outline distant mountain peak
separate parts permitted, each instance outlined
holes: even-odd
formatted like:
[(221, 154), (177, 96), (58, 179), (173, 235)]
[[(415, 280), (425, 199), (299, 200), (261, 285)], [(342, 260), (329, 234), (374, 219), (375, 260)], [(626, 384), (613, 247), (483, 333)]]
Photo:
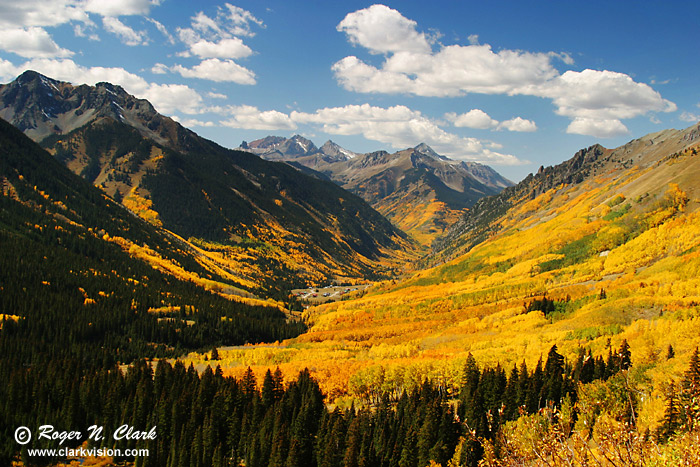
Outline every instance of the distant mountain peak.
[(309, 163), (302, 161), (302, 159), (318, 159), (328, 163), (349, 160), (359, 155), (343, 148), (329, 139), (324, 145), (319, 148), (309, 139), (300, 135), (296, 134), (291, 137), (287, 138), (276, 136), (270, 136), (247, 143), (246, 147), (241, 146), (240, 149), (256, 154), (265, 159), (270, 160), (300, 161), (304, 165), (309, 166)]
[(258, 149), (262, 150), (267, 149), (272, 149), (274, 148), (286, 140), (286, 138), (278, 136), (267, 136), (267, 137), (249, 142), (247, 145), (250, 149)]
[(424, 142), (422, 142), (414, 148), (417, 151), (429, 154), (433, 154), (437, 155), (437, 153), (428, 145)]
[(359, 155), (358, 154), (343, 148), (339, 145), (331, 140), (329, 140), (321, 146), (319, 150), (324, 154), (329, 156), (338, 158), (340, 160), (346, 160), (354, 158)]
[(475, 163), (467, 165), (440, 155), (425, 143), (393, 153), (382, 151), (360, 154), (346, 150), (331, 140), (327, 140), (320, 148), (304, 153), (299, 145), (312, 143), (299, 134), (287, 139), (275, 139), (275, 145), (262, 144), (272, 141), (271, 137), (249, 143), (248, 150), (267, 160), (283, 161), (297, 168), (303, 167), (310, 169), (362, 197), (407, 232), (417, 235), (426, 246), (434, 236), (443, 232), (446, 226), (462, 212), (483, 196), (495, 194), (512, 183), (487, 166)]
[(306, 138), (297, 134), (291, 137), (288, 141), (291, 143), (290, 146), (295, 145), (299, 150), (300, 148), (302, 154), (308, 154), (317, 151), (318, 149), (313, 142)]
[(446, 161), (452, 161), (447, 157), (439, 154), (430, 147), (430, 146), (423, 142), (418, 145), (413, 149), (414, 151), (432, 158), (437, 160)]

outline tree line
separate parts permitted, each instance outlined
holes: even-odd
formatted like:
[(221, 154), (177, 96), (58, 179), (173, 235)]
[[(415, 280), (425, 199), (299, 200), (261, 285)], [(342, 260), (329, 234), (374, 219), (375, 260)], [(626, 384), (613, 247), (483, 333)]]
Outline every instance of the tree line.
[[(156, 440), (115, 441), (108, 437), (100, 442), (90, 441), (91, 446), (150, 449), (150, 456), (134, 459), (136, 466), (198, 467), (255, 466), (353, 467), (357, 466), (424, 467), (431, 461), (447, 465), (461, 442), (457, 460), (460, 465), (477, 465), (483, 454), (482, 440), (496, 440), (500, 426), (524, 414), (536, 412), (549, 404), (560, 405), (565, 398), (575, 399), (578, 384), (608, 377), (630, 366), (629, 349), (625, 344), (617, 351), (610, 351), (607, 360), (585, 351), (573, 365), (566, 362), (554, 345), (543, 363), (542, 358), (531, 372), (524, 363), (507, 374), (501, 367), (480, 369), (471, 355), (466, 360), (461, 390), (452, 394), (426, 379), (421, 386), (396, 397), (384, 396), (376, 405), (362, 404), (344, 409), (332, 408), (307, 369), (286, 385), (281, 371), (268, 371), (260, 383), (249, 368), (242, 378), (225, 377), (221, 369), (207, 367), (200, 375), (191, 364), (188, 369), (179, 361), (172, 364), (162, 358), (155, 363), (138, 360), (124, 372), (117, 365), (88, 367), (74, 358), (37, 360), (30, 366), (0, 365), (0, 378), (8, 383), (0, 390), (2, 457), (6, 462), (19, 455), (29, 465), (58, 460), (30, 458), (13, 440), (12, 431), (18, 426), (36, 427), (49, 423), (59, 430), (77, 430), (85, 433), (90, 425), (104, 426), (106, 434), (125, 424), (144, 431), (156, 426)], [(55, 447), (55, 442), (40, 439), (26, 448)]]

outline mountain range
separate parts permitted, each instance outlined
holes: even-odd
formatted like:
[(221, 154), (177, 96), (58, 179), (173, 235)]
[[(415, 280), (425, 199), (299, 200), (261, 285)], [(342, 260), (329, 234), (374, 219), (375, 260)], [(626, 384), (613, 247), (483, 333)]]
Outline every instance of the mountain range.
[(414, 248), (406, 236), (360, 198), (344, 190), (334, 183), (306, 175), (286, 164), (267, 161), (246, 152), (227, 149), (201, 137), (169, 118), (158, 114), (148, 102), (131, 96), (120, 87), (105, 83), (77, 86), (53, 80), (38, 73), (27, 71), (9, 84), (0, 86), (0, 115), (35, 140), (71, 169), (146, 220), (187, 240), (240, 278), (240, 285), (260, 284), (267, 290), (281, 290), (300, 285), (380, 275), (398, 259), (412, 254)]
[(392, 153), (382, 151), (360, 154), (347, 150), (329, 140), (319, 148), (311, 141), (299, 135), (288, 138), (271, 136), (250, 142), (244, 142), (239, 149), (249, 151), (267, 160), (284, 161), (302, 170), (306, 167), (334, 181), (344, 188), (360, 196), (395, 224), (421, 243), (427, 245), (481, 198), (498, 193), (513, 184), (488, 166), (473, 162), (456, 161), (438, 154), (426, 144), (422, 143), (415, 147)]

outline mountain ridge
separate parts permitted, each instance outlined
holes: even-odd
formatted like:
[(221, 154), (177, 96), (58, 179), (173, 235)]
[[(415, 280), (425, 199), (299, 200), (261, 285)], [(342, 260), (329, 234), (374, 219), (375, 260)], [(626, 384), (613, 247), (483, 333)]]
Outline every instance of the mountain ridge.
[(507, 188), (497, 195), (481, 199), (440, 237), (432, 245), (433, 255), (448, 256), (467, 251), (502, 227), (497, 220), (516, 206), (532, 200), (545, 193), (552, 192), (552, 196), (568, 187), (576, 186), (594, 177), (599, 177), (605, 174), (620, 176), (626, 170), (636, 166), (639, 171), (647, 171), (660, 164), (671, 155), (681, 153), (700, 139), (700, 125), (696, 124), (681, 130), (662, 130), (635, 139), (615, 149), (609, 149), (597, 144), (578, 151), (571, 158), (553, 166), (540, 167), (536, 174), (530, 174), (518, 184)]
[[(199, 239), (199, 244), (231, 259), (247, 279), (260, 281), (273, 288), (328, 282), (334, 279), (370, 277), (384, 269), (378, 263), (392, 264), (413, 248), (402, 233), (362, 200), (332, 183), (304, 175), (286, 164), (265, 161), (250, 153), (226, 149), (191, 132), (172, 120), (157, 113), (147, 101), (137, 99), (110, 85), (78, 86), (51, 81), (36, 72), (26, 72), (13, 82), (0, 87), (0, 115), (13, 115), (14, 121), (73, 170), (102, 188), (138, 215), (185, 238)], [(45, 101), (51, 104), (52, 112), (45, 112), (41, 106)]]
[(324, 174), (346, 189), (362, 197), (394, 223), (425, 246), (437, 235), (441, 234), (448, 225), (483, 196), (494, 194), (513, 184), (485, 164), (452, 160), (437, 153), (425, 143), (393, 153), (379, 151), (363, 154), (357, 154), (342, 148), (330, 140), (318, 149), (309, 139), (296, 135), (289, 139), (272, 135), (246, 144), (248, 150), (266, 159), (303, 165)]

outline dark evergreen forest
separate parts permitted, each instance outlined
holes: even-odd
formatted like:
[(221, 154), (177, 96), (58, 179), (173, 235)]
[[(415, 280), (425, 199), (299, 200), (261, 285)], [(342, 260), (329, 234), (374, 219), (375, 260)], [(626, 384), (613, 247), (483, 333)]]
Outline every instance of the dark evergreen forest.
[[(147, 448), (150, 456), (132, 459), (137, 466), (344, 466), (425, 467), (431, 459), (444, 465), (452, 458), (461, 438), (460, 463), (476, 467), (483, 454), (482, 440), (496, 441), (501, 424), (548, 406), (559, 405), (565, 397), (575, 401), (577, 383), (609, 378), (629, 364), (625, 357), (625, 348), (610, 353), (607, 360), (583, 352), (572, 368), (553, 346), (544, 364), (541, 360), (531, 373), (524, 365), (512, 369), (509, 375), (500, 367), (479, 369), (471, 356), (465, 364), (462, 390), (453, 394), (427, 381), (419, 388), (392, 399), (386, 394), (379, 403), (344, 410), (327, 408), (322, 391), (306, 369), (285, 386), (281, 371), (267, 372), (260, 383), (249, 369), (241, 380), (223, 376), (220, 369), (208, 367), (202, 374), (178, 361), (173, 365), (162, 359), (155, 364), (139, 359), (124, 371), (103, 362), (65, 358), (39, 359), (31, 365), (17, 365), (3, 358), (0, 376), (6, 383), (0, 392), (2, 437), (1, 464), (6, 465), (18, 455), (29, 465), (54, 462), (59, 459), (26, 457), (27, 451), (14, 442), (12, 432), (16, 426), (37, 427), (48, 423), (58, 430), (87, 432), (89, 425), (103, 426), (106, 434), (125, 424), (145, 432), (156, 426), (156, 440), (115, 441), (108, 436), (100, 442), (91, 441), (88, 447)], [(27, 447), (56, 447), (56, 441), (38, 440)], [(18, 332), (3, 330), (2, 341), (12, 341)]]

